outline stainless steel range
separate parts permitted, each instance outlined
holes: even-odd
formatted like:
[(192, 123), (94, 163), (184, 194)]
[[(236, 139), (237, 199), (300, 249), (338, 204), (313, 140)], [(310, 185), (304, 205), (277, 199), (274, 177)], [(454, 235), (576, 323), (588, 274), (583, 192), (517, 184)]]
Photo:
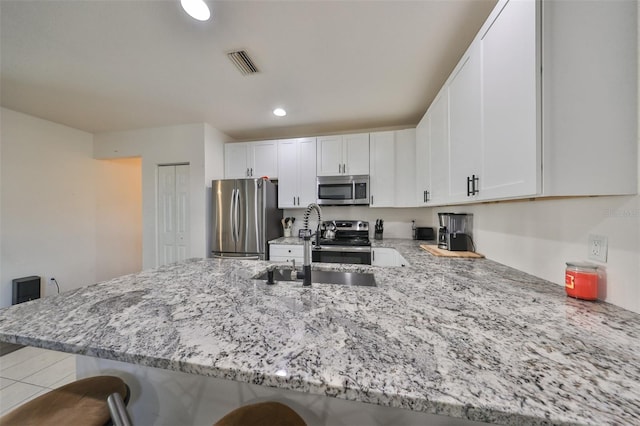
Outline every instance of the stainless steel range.
[(369, 223), (365, 221), (341, 220), (336, 220), (332, 221), (323, 221), (321, 228), (321, 236), (319, 240), (319, 245), (316, 245), (312, 251), (312, 262), (336, 263), (357, 264), (371, 264), (371, 244), (369, 238)]

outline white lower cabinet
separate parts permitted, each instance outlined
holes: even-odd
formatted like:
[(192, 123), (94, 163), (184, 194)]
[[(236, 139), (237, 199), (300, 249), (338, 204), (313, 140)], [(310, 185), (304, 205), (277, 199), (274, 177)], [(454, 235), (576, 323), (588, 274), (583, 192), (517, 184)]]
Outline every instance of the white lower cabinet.
[(270, 255), (269, 257), (271, 261), (285, 261), (290, 262), (294, 260), (300, 265), (302, 265), (304, 259), (303, 246), (301, 245), (292, 245), (270, 244)]
[(391, 248), (372, 248), (372, 266), (395, 267), (400, 267), (408, 265), (403, 256), (396, 250)]

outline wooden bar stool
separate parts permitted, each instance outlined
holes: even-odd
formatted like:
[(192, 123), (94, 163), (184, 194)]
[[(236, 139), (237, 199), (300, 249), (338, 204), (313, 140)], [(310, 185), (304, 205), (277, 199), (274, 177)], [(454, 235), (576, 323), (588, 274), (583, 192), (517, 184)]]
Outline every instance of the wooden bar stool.
[[(269, 401), (265, 402), (247, 405), (236, 409), (227, 414), (212, 426), (306, 426), (305, 421), (292, 409), (286, 405), (278, 402)], [(109, 397), (109, 404), (112, 416), (114, 426), (132, 426), (123, 402), (119, 399), (117, 394)]]
[(120, 394), (124, 400), (128, 402), (129, 396), (129, 389), (125, 382), (118, 377), (110, 376), (97, 376), (76, 381), (53, 390), (18, 407), (0, 418), (0, 425), (5, 426), (49, 425), (53, 426), (66, 425), (103, 426), (111, 422), (111, 418), (107, 400), (109, 396), (114, 393)]
[(213, 425), (215, 426), (306, 426), (305, 421), (292, 409), (286, 405), (278, 402), (269, 401), (260, 403), (252, 404), (240, 407), (230, 412)]

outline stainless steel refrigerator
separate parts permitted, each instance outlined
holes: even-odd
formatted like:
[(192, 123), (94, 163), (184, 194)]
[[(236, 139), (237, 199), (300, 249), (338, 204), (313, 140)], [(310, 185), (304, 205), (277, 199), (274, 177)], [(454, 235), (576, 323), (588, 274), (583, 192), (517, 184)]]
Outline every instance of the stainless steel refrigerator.
[(268, 259), (268, 241), (282, 236), (283, 231), (281, 221), (283, 213), (277, 206), (277, 185), (264, 179), (227, 179), (212, 181), (212, 200), (213, 204), (212, 213), (212, 257), (237, 257), (261, 259)]

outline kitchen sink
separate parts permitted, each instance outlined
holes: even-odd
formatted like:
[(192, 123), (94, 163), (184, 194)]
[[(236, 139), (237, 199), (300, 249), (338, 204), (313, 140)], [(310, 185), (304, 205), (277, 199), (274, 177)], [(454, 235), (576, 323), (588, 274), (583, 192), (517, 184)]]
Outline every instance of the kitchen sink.
[[(312, 284), (332, 284), (358, 286), (376, 286), (375, 278), (372, 273), (349, 272), (335, 271), (325, 271), (313, 270), (311, 276)], [(302, 282), (302, 278), (292, 279), (290, 270), (281, 270), (277, 269), (273, 271), (273, 281), (295, 281)], [(253, 278), (259, 280), (268, 280), (268, 272), (266, 271)]]

